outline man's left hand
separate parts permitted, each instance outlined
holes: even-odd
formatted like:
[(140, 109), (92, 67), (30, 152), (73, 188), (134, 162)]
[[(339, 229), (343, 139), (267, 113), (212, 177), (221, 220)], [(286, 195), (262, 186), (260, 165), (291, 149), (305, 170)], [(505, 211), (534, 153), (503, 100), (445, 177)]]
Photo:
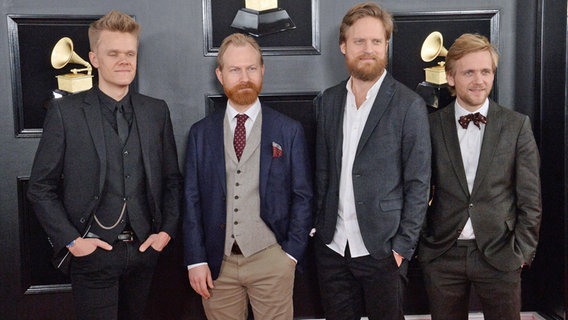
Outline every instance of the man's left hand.
[(167, 233), (162, 231), (157, 234), (151, 234), (144, 243), (143, 242), (139, 248), (139, 252), (144, 252), (151, 246), (155, 251), (160, 252), (162, 251), (164, 247), (168, 244), (171, 239), (171, 238)]

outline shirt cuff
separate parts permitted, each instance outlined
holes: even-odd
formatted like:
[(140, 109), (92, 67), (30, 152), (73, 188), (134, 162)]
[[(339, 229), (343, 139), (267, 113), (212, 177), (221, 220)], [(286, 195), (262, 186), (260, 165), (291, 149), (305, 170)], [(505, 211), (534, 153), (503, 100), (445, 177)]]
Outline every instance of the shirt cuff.
[(207, 265), (207, 262), (201, 262), (203, 263), (198, 263), (192, 264), (187, 266), (188, 271), (189, 270), (196, 267), (203, 265)]

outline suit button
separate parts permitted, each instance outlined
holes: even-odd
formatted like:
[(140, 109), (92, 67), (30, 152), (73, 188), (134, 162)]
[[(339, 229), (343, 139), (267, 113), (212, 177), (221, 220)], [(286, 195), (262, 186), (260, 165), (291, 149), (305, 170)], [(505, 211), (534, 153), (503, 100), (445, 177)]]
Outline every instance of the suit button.
[(123, 153), (124, 156), (128, 155), (129, 153), (126, 149)]
[(85, 223), (85, 218), (81, 218), (80, 221), (80, 223)]
[(239, 196), (235, 196), (234, 199), (239, 199)]
[(238, 221), (236, 221), (235, 220), (234, 225), (238, 225)]
[(240, 209), (236, 208), (235, 207), (234, 212), (238, 212), (239, 210)]
[(474, 206), (473, 203), (470, 203), (469, 206), (469, 208), (472, 208)]
[(96, 194), (93, 198), (95, 199), (93, 200), (98, 200), (99, 198), (98, 194), (97, 196)]
[(241, 170), (237, 170), (237, 174), (240, 174), (241, 172)]
[(239, 186), (240, 185), (237, 181), (237, 183), (235, 183), (235, 186)]

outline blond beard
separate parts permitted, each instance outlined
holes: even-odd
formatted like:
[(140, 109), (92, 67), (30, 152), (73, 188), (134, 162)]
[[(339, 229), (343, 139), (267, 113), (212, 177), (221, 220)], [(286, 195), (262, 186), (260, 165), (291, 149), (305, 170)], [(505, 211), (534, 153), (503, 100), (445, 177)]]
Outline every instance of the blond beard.
[(347, 59), (346, 63), (351, 75), (355, 78), (364, 81), (370, 81), (377, 80), (381, 76), (385, 69), (387, 64), (387, 59), (382, 59), (374, 55), (371, 56), (375, 59), (375, 63), (366, 63), (359, 67), (359, 62), (361, 57), (366, 57), (366, 55), (362, 55), (352, 59)]

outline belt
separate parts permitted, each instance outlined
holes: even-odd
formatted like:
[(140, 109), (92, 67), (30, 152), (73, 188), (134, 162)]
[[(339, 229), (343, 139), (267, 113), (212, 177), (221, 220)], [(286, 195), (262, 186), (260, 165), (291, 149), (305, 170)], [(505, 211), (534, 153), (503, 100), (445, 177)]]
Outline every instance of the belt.
[(129, 230), (123, 230), (117, 237), (117, 241), (130, 242), (134, 241), (134, 232)]
[[(129, 230), (125, 230), (118, 234), (116, 241), (129, 242), (135, 241), (134, 240), (135, 235), (133, 231)], [(96, 234), (92, 232), (88, 232), (85, 236), (84, 238), (95, 238), (100, 239), (101, 237)]]
[(242, 255), (242, 251), (241, 250), (236, 242), (234, 242), (231, 249), (231, 253), (234, 254), (238, 255)]

